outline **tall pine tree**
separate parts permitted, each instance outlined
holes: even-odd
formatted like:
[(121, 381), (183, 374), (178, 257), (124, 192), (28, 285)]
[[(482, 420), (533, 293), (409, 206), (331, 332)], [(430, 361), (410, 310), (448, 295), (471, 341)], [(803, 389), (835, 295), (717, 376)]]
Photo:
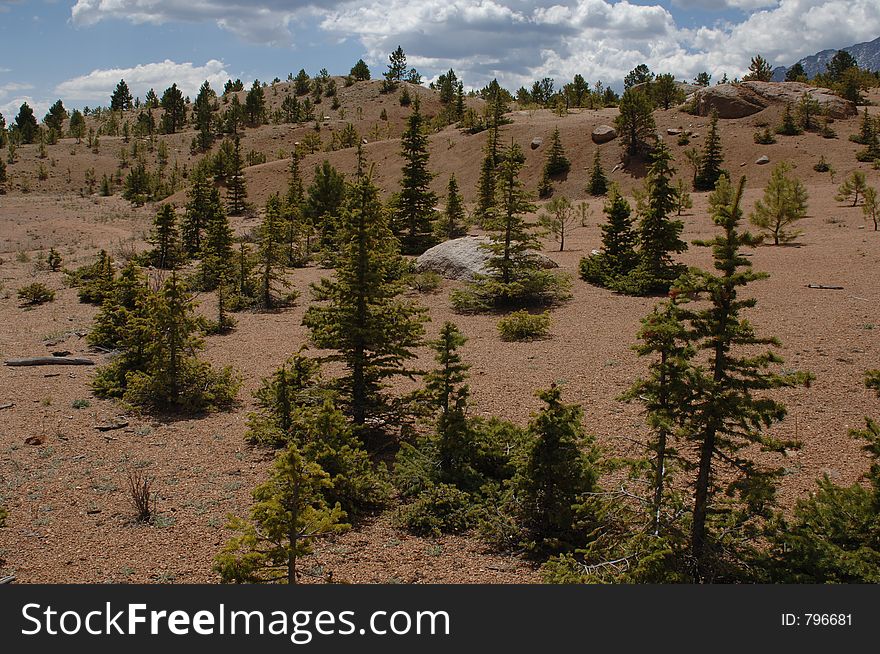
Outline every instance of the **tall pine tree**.
[(418, 99), (415, 100), (412, 112), (407, 121), (407, 127), (401, 138), (401, 154), (404, 160), (400, 192), (395, 199), (394, 231), (400, 240), (403, 254), (420, 254), (433, 244), (432, 220), (437, 199), (436, 195), (429, 189), (433, 175), (427, 168), (429, 158), (428, 141)]

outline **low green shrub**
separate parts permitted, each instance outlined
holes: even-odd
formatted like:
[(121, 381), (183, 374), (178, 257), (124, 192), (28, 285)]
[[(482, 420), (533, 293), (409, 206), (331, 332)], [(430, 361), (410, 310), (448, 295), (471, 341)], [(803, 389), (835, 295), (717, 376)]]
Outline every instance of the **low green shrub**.
[(537, 314), (532, 314), (526, 311), (517, 311), (499, 320), (497, 327), (502, 340), (507, 341), (530, 341), (546, 338), (550, 325), (550, 316), (548, 312)]
[(35, 306), (54, 301), (55, 297), (55, 292), (42, 283), (36, 282), (23, 287), (18, 290), (18, 297), (21, 301), (23, 306)]

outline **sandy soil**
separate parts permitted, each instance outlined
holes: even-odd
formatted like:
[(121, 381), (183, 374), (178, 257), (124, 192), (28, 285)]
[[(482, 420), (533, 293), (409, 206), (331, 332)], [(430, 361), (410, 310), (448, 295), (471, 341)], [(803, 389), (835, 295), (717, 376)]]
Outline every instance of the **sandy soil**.
[[(227, 513), (246, 514), (252, 488), (264, 478), (271, 456), (244, 443), (246, 417), (259, 381), (307, 340), (301, 324), (305, 301), (281, 314), (239, 314), (235, 333), (208, 339), (207, 357), (237, 367), (245, 379), (238, 410), (174, 423), (128, 414), (128, 428), (103, 434), (93, 427), (120, 414), (119, 406), (90, 396), (91, 368), (0, 368), (0, 404), (15, 403), (0, 412), (0, 500), (9, 510), (8, 528), (0, 529), (0, 557), (21, 582), (214, 582), (210, 561), (228, 535), (224, 527)], [(781, 392), (790, 414), (776, 431), (803, 440), (803, 449), (790, 455), (780, 495), (784, 507), (810, 492), (822, 473), (841, 483), (854, 482), (866, 469), (866, 460), (847, 432), (867, 415), (880, 415), (880, 401), (863, 387), (864, 369), (880, 366), (880, 234), (864, 223), (860, 209), (834, 202), (835, 187), (850, 170), (864, 169), (872, 186), (880, 185), (880, 174), (853, 158), (858, 146), (846, 140), (858, 127), (858, 118), (834, 123), (840, 139), (827, 141), (814, 134), (779, 139), (777, 145), (755, 146), (751, 136), (761, 122), (776, 124), (778, 109), (769, 109), (756, 116), (721, 123), (729, 170), (749, 177), (744, 207), (750, 211), (772, 167), (753, 164), (760, 154), (794, 163), (810, 194), (810, 216), (801, 224), (804, 234), (793, 247), (761, 247), (752, 254), (755, 268), (771, 275), (751, 288), (760, 302), (750, 316), (760, 332), (781, 338), (786, 368), (807, 369), (817, 376), (811, 387)], [(21, 147), (17, 164), (10, 165), (10, 193), (0, 198), (0, 358), (64, 351), (87, 353), (84, 339), (96, 309), (77, 302), (75, 289), (64, 288), (62, 274), (44, 271), (35, 263), (54, 245), (71, 268), (91, 260), (102, 246), (119, 255), (142, 247), (155, 207), (133, 208), (119, 198), (79, 197), (85, 169), (111, 174), (118, 164), (112, 139), (103, 137), (101, 156), (67, 140), (49, 148), (50, 178), (39, 183), (34, 172), (39, 164), (36, 146)], [(554, 311), (550, 340), (524, 344), (500, 342), (492, 316), (455, 316), (449, 308), (450, 281), (437, 293), (419, 297), (431, 312), (430, 337), (446, 319), (454, 319), (470, 339), (463, 352), (472, 366), (473, 413), (500, 415), (523, 424), (540, 404), (533, 392), (555, 381), (564, 385), (566, 400), (584, 405), (587, 425), (611, 455), (627, 452), (645, 433), (638, 407), (620, 403), (617, 398), (646, 368), (631, 349), (640, 320), (657, 300), (619, 296), (575, 280), (572, 301)], [(322, 543), (304, 565), (313, 573), (351, 582), (534, 582), (540, 577), (527, 560), (495, 554), (472, 537), (416, 538), (394, 529), (389, 513), (370, 519), (350, 533)], [(526, 183), (536, 187), (545, 149), (529, 150), (528, 142), (558, 126), (574, 168), (556, 192), (581, 200), (595, 147), (589, 139), (592, 126), (613, 120), (614, 110), (575, 112), (561, 119), (546, 111), (517, 113), (503, 133), (527, 149)], [(472, 199), (485, 135), (467, 136), (450, 128), (432, 137), (432, 167), (438, 192), (454, 170), (468, 201)], [(393, 137), (398, 135), (406, 113), (393, 98), (378, 95), (372, 84), (339, 90), (349, 117), (364, 106), (363, 132), (386, 105)], [(139, 467), (155, 477), (161, 515), (155, 526), (132, 525), (125, 473)], [(601, 202), (587, 198), (594, 211), (588, 226), (571, 233), (564, 253), (547, 240), (545, 252), (575, 276), (579, 259), (600, 244)], [(247, 170), (250, 200), (257, 203), (286, 184), (286, 161), (271, 161)], [(399, 176), (399, 142), (391, 138), (367, 146), (381, 187), (391, 189)], [(285, 125), (248, 130), (243, 146), (271, 153), (291, 148), (299, 132)], [(14, 291), (34, 279), (58, 290), (57, 301), (31, 310), (20, 309)], [(704, 194), (693, 194), (695, 207), (684, 216), (688, 241), (713, 235)], [(658, 128), (691, 126), (704, 137), (706, 120), (671, 111), (657, 113)], [(344, 170), (353, 170), (353, 150), (311, 156), (308, 165), (327, 158)], [(181, 163), (191, 166), (188, 133), (167, 137)], [(328, 271), (308, 267), (291, 275), (300, 292)], [(693, 247), (680, 258), (688, 264), (709, 266), (708, 250)], [(838, 171), (834, 180), (811, 169), (821, 154)], [(620, 171), (610, 176), (630, 193), (642, 180)], [(609, 171), (620, 154), (616, 142), (601, 147)], [(672, 145), (682, 174), (691, 177), (680, 146)], [(840, 291), (808, 289), (809, 283), (844, 286)], [(437, 110), (425, 90), (426, 112)], [(421, 350), (422, 363), (429, 365), (430, 353)], [(39, 445), (24, 443), (36, 435)]]

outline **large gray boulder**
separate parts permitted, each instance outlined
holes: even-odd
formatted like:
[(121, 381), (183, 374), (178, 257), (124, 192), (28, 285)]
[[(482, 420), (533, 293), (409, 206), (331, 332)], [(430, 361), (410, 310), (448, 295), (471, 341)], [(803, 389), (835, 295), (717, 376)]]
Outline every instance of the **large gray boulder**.
[(599, 125), (592, 130), (591, 137), (594, 143), (599, 144), (603, 144), (614, 140), (617, 136), (617, 132), (614, 127), (607, 125)]
[[(462, 238), (447, 241), (429, 249), (418, 258), (415, 265), (417, 272), (432, 271), (447, 279), (466, 281), (473, 281), (477, 275), (487, 275), (489, 271), (487, 266), (490, 255), (489, 251), (481, 246), (491, 241), (486, 237), (467, 236)], [(555, 268), (559, 265), (541, 253), (534, 252), (543, 268)]]
[(855, 105), (825, 88), (814, 87), (798, 82), (770, 82), (748, 81), (737, 84), (722, 84), (698, 89), (688, 100), (688, 104), (693, 103), (699, 115), (706, 116), (715, 108), (720, 118), (741, 118), (755, 114), (772, 105), (796, 104), (804, 94), (809, 92), (827, 114), (835, 118), (845, 118), (856, 114)]

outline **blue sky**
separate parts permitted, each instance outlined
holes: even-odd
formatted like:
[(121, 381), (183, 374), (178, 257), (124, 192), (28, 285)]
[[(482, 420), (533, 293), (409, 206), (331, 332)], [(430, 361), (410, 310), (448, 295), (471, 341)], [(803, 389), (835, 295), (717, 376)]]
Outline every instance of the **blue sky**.
[(542, 0), (255, 0), (0, 0), (0, 110), (9, 122), (22, 101), (29, 101), (41, 117), (50, 103), (60, 96), (68, 106), (105, 104), (118, 78), (125, 77), (137, 96), (152, 86), (159, 93), (174, 81), (192, 95), (205, 78), (217, 89), (227, 77), (268, 80), (304, 68), (312, 74), (324, 66), (334, 74), (344, 74), (362, 56), (378, 76), (391, 50), (401, 43), (410, 60), (428, 79), (453, 66), (468, 86), (479, 87), (495, 76), (510, 89), (547, 75), (563, 83), (579, 72), (589, 80), (618, 85), (626, 72), (642, 61), (658, 72), (670, 71), (685, 80), (706, 69), (716, 77), (741, 75), (753, 54), (761, 53), (775, 64), (787, 64), (822, 49), (842, 47), (880, 36), (880, 1), (871, 0)]

